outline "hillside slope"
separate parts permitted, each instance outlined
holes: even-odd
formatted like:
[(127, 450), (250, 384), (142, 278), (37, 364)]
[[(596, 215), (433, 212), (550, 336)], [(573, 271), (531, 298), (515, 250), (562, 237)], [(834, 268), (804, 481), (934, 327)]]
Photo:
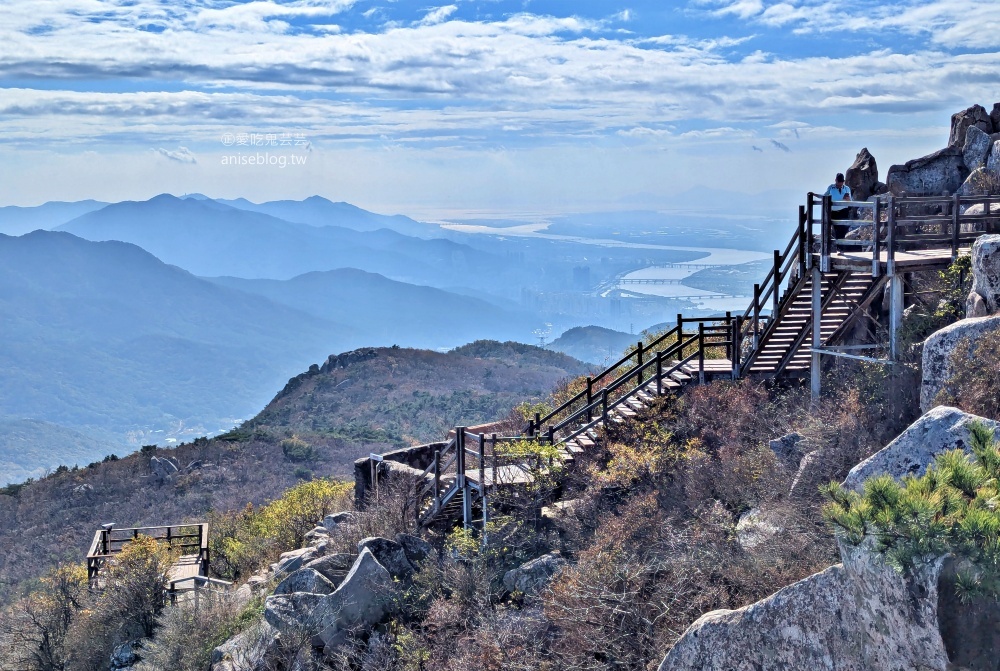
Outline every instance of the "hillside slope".
[[(0, 584), (15, 584), (38, 574), (61, 558), (80, 562), (95, 528), (111, 520), (122, 526), (174, 523), (203, 518), (208, 512), (229, 510), (274, 499), (301, 478), (330, 474), (350, 477), (354, 458), (393, 447), (442, 438), (450, 426), (476, 423), (504, 417), (516, 403), (541, 397), (560, 381), (590, 369), (569, 357), (526, 345), (480, 342), (447, 354), (419, 350), (384, 348), (331, 357), (328, 362), (292, 379), (265, 409), (237, 430), (215, 439), (200, 439), (169, 450), (149, 451), (75, 470), (58, 473), (22, 488), (9, 488), (0, 492)], [(205, 467), (185, 471), (171, 483), (159, 483), (149, 478), (149, 457), (154, 453), (175, 458), (182, 468), (197, 460)], [(285, 454), (282, 443), (294, 436), (303, 449)]]

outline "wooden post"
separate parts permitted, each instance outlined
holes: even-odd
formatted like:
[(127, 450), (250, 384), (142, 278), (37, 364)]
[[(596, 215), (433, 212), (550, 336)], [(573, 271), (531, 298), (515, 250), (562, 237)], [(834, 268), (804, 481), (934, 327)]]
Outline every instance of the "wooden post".
[(643, 364), (643, 355), (644, 351), (643, 347), (643, 342), (639, 341), (637, 344), (637, 358), (638, 378), (638, 384), (641, 385), (642, 384), (643, 376), (641, 369)]
[(657, 396), (661, 396), (663, 394), (662, 383), (662, 377), (663, 373), (662, 366), (662, 351), (658, 351), (656, 354), (656, 384)]
[(607, 387), (602, 390), (602, 422), (604, 426), (607, 426), (608, 420), (608, 396)]
[(780, 250), (774, 250), (773, 257), (773, 275), (772, 316), (772, 320), (776, 319), (779, 309), (779, 291), (782, 279), (781, 274), (781, 268), (782, 260)]
[(439, 507), (440, 497), (440, 483), (441, 477), (440, 466), (441, 468), (440, 458), (441, 454), (440, 449), (435, 449), (433, 466), (434, 480), (434, 487), (433, 491), (434, 501), (433, 507), (436, 512)]
[(807, 252), (806, 267), (811, 270), (813, 266), (813, 251), (815, 243), (814, 236), (815, 236), (814, 229), (815, 220), (814, 213), (814, 194), (811, 192), (807, 194), (806, 219), (806, 244)]
[(593, 381), (592, 377), (586, 377), (586, 402), (587, 410), (586, 414), (588, 423), (592, 422), (592, 410), (590, 407), (593, 401), (593, 392), (592, 394)]
[[(953, 262), (957, 259), (960, 233), (960, 196), (957, 192), (953, 197), (952, 210), (952, 229), (951, 233), (952, 253), (951, 257)], [(990, 214), (988, 208), (984, 213)]]
[(798, 243), (797, 247), (798, 257), (798, 277), (803, 279), (807, 268), (806, 263), (806, 257), (809, 250), (806, 246), (807, 242), (806, 225), (807, 219), (805, 211), (805, 207), (800, 205), (798, 212), (799, 216), (798, 223)]
[(741, 364), (742, 348), (742, 332), (743, 318), (741, 315), (737, 315), (734, 322), (733, 331), (734, 354), (733, 361), (733, 380), (741, 378), (741, 372), (740, 368)]
[(457, 477), (457, 483), (462, 492), (463, 528), (468, 529), (472, 521), (472, 506), (471, 493), (466, 474), (466, 462), (465, 435), (466, 427), (456, 427), (456, 441), (457, 455), (456, 459)]
[(872, 229), (873, 241), (872, 277), (876, 278), (880, 276), (881, 272), (880, 256), (881, 252), (880, 227), (881, 211), (881, 199), (876, 196), (873, 206), (873, 225)]
[(732, 353), (735, 340), (732, 336), (732, 316), (731, 311), (727, 311), (725, 316), (726, 334), (726, 338), (729, 342), (726, 346), (726, 357), (732, 362)]
[[(677, 318), (677, 342), (679, 346), (683, 341), (683, 315), (678, 313)], [(678, 352), (678, 359), (683, 358), (683, 352)]]
[(486, 459), (485, 448), (486, 441), (485, 434), (480, 433), (478, 437), (479, 443), (479, 474), (480, 496), (482, 511), (483, 534), (485, 538), (487, 516), (487, 488), (485, 472), (485, 463)]
[(753, 291), (753, 346), (754, 350), (759, 349), (759, 339), (760, 331), (759, 327), (760, 313), (760, 284), (754, 284)]
[(898, 360), (900, 352), (899, 333), (903, 315), (904, 307), (904, 283), (902, 274), (892, 274), (889, 279), (890, 301), (890, 358), (894, 361)]
[(704, 330), (704, 322), (699, 322), (698, 342), (699, 356), (699, 383), (704, 385), (705, 381), (704, 361), (705, 359)]
[(895, 263), (894, 258), (896, 243), (896, 211), (894, 198), (891, 194), (888, 199), (887, 243), (887, 275), (893, 276), (895, 273)]
[(832, 225), (831, 212), (831, 207), (832, 197), (828, 195), (823, 195), (821, 203), (821, 263), (820, 268), (822, 272), (830, 272), (830, 257), (832, 250), (832, 237), (834, 233)]
[(819, 398), (821, 391), (821, 356), (817, 350), (821, 347), (822, 293), (822, 274), (820, 269), (813, 267), (812, 272), (812, 292), (811, 296), (812, 330), (812, 345), (814, 349), (811, 359), (811, 396), (814, 402)]

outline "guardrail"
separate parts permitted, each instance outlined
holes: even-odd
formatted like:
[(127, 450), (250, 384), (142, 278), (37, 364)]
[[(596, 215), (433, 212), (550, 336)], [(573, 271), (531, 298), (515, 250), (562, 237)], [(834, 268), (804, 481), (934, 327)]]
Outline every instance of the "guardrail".
[(182, 554), (197, 555), (201, 573), (207, 575), (210, 562), (208, 542), (208, 523), (193, 523), (177, 525), (127, 528), (116, 528), (111, 525), (96, 531), (86, 558), (89, 580), (93, 583), (106, 562), (140, 536), (146, 536), (166, 545), (171, 549), (178, 549)]

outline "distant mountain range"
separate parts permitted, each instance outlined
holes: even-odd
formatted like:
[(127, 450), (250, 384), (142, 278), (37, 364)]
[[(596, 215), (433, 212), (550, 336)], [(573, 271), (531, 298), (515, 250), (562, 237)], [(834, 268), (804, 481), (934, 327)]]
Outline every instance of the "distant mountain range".
[(91, 200), (74, 202), (64, 202), (52, 201), (39, 206), (31, 207), (8, 206), (0, 208), (0, 234), (18, 236), (36, 230), (51, 230), (81, 215), (106, 207), (108, 203)]
[(625, 349), (636, 344), (641, 337), (631, 334), (598, 326), (583, 326), (569, 329), (549, 344), (546, 348), (567, 354), (579, 360), (598, 365), (606, 365), (621, 357)]
[(405, 342), (406, 346), (438, 349), (457, 346), (481, 338), (507, 339), (523, 341), (530, 339), (533, 330), (542, 326), (543, 319), (528, 312), (503, 309), (481, 299), (452, 293), (431, 287), (396, 282), (379, 275), (351, 268), (321, 272), (312, 272), (287, 280), (255, 280), (227, 277), (211, 279), (217, 284), (260, 296), (321, 318), (353, 324), (370, 335), (364, 344), (374, 346)]

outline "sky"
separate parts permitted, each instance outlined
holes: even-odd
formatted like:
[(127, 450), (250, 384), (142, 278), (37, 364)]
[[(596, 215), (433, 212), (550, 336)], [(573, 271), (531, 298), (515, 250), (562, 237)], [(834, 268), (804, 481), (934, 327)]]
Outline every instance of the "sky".
[(951, 114), (978, 102), (990, 110), (1000, 96), (1000, 2), (958, 0), (839, 0), (625, 0), (621, 1), (455, 0), (450, 4), (379, 0), (4, 0), (0, 6), (0, 205), (35, 205), (49, 200), (144, 199), (165, 192), (263, 200), (321, 195), (378, 211), (433, 218), (461, 216), (530, 217), (547, 213), (680, 207), (687, 191), (701, 187), (752, 194), (820, 191), (867, 146), (876, 157), (883, 178), (888, 167), (944, 147)]

